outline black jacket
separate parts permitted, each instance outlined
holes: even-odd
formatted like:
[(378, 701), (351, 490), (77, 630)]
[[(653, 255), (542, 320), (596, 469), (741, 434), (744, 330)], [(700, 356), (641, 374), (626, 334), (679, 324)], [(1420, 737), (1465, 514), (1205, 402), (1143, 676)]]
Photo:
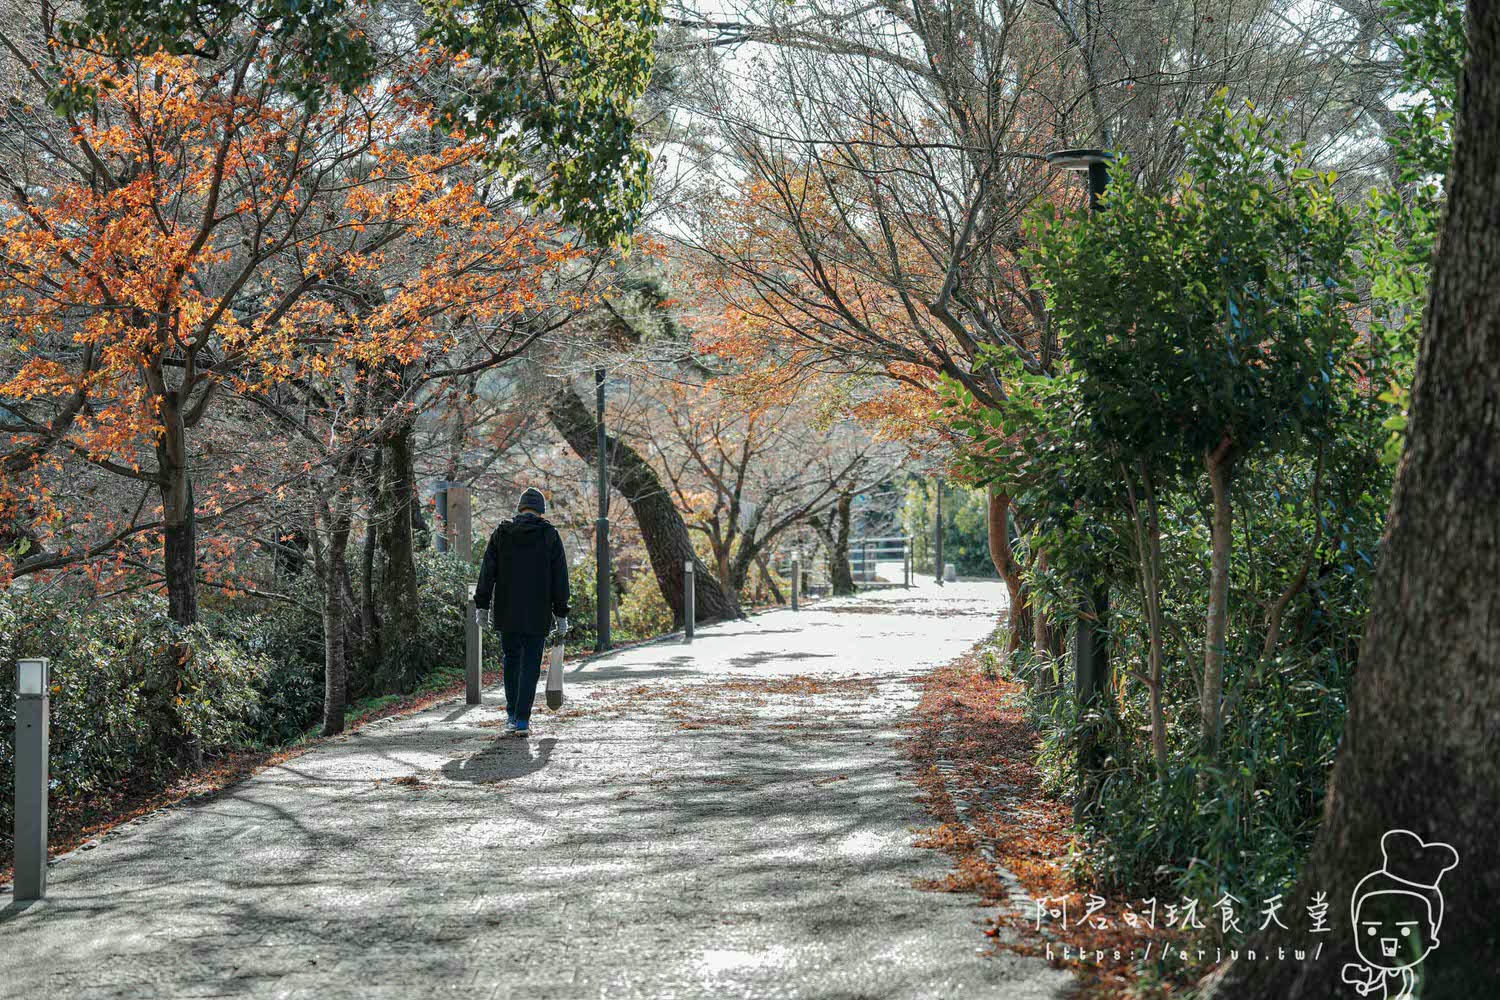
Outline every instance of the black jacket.
[(554, 526), (538, 515), (524, 511), (513, 520), (502, 523), (492, 535), (486, 548), (474, 601), (477, 608), (495, 607), (494, 621), (499, 631), (543, 635), (551, 632), (553, 616), (566, 617), (570, 594), (566, 559), (560, 536)]

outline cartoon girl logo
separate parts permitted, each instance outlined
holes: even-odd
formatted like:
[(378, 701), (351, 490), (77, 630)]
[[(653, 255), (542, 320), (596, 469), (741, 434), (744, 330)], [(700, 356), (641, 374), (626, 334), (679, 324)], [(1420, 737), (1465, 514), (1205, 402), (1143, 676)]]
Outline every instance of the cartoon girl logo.
[(1357, 885), (1351, 899), (1351, 913), (1357, 953), (1363, 962), (1344, 965), (1341, 978), (1361, 996), (1374, 996), (1388, 1000), (1412, 1000), (1417, 977), (1413, 971), (1439, 943), (1438, 933), (1443, 917), (1443, 897), (1437, 885), (1443, 874), (1457, 866), (1459, 858), (1455, 849), (1448, 844), (1424, 842), (1413, 832), (1396, 828), (1385, 833), (1381, 841), (1382, 867), (1366, 875)]

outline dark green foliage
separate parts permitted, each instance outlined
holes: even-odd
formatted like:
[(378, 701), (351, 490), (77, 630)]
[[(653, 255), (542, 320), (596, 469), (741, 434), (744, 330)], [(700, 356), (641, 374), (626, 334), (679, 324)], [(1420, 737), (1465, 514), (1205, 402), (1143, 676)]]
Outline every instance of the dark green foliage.
[(1396, 112), (1400, 125), (1387, 139), (1397, 166), (1393, 185), (1373, 191), (1368, 202), (1369, 232), (1363, 248), (1366, 276), (1370, 284), (1373, 346), (1368, 376), (1394, 411), (1385, 423), (1388, 433), (1384, 460), (1394, 464), (1401, 448), (1415, 360), (1415, 349), (1444, 198), (1443, 183), (1451, 157), (1451, 128), (1465, 46), (1462, 5), (1446, 0), (1392, 0), (1386, 5), (1401, 19), (1402, 28), (1395, 37), (1403, 58), (1403, 95), (1406, 105)]
[[(1196, 671), (1202, 640), (1192, 627), (1207, 610), (1201, 568), (1207, 561), (1208, 534), (1193, 496), (1178, 496), (1163, 518), (1167, 636), (1166, 700), (1170, 765), (1165, 780), (1158, 780), (1146, 733), (1149, 721), (1145, 686), (1129, 673), (1120, 680), (1117, 714), (1105, 739), (1111, 750), (1098, 806), (1087, 819), (1081, 862), (1106, 885), (1154, 889), (1209, 900), (1227, 890), (1242, 898), (1265, 898), (1291, 877), (1318, 823), (1326, 774), (1338, 744), (1384, 511), (1378, 496), (1383, 483), (1371, 444), (1362, 471), (1351, 469), (1343, 482), (1326, 481), (1317, 513), (1308, 501), (1313, 466), (1298, 459), (1261, 460), (1246, 468), (1236, 497), (1243, 515), (1232, 571), (1224, 737), (1216, 760), (1199, 756)], [(1066, 661), (1054, 663), (1023, 649), (1008, 668), (1027, 680), (1032, 713), (1043, 739), (1043, 762), (1054, 791), (1069, 794), (1078, 784), (1074, 748), (1079, 724)], [(1138, 670), (1145, 659), (1146, 625), (1138, 585), (1121, 581), (1112, 589), (1111, 642), (1120, 671)], [(1276, 653), (1263, 659), (1266, 610), (1307, 552), (1316, 516), (1325, 518), (1325, 537), (1314, 553), (1308, 588), (1291, 601)], [(1054, 617), (1068, 611), (1063, 601), (1048, 605)], [(1351, 505), (1339, 497), (1347, 489), (1358, 493)]]
[(591, 238), (603, 243), (629, 236), (639, 218), (647, 193), (650, 154), (636, 138), (633, 106), (650, 82), (656, 29), (660, 23), (659, 5), (653, 0), (592, 0), (579, 4), (550, 0), (433, 0), (430, 36), (450, 52), (469, 54), (473, 61), (455, 65), (456, 85), (445, 111), (447, 125), (484, 135), (492, 144), (491, 163), (511, 182), (513, 195), (528, 203), (549, 206)]
[[(1305, 169), (1266, 119), (1218, 106), (1188, 127), (1188, 171), (1168, 196), (1152, 196), (1122, 177), (1097, 216), (1044, 221), (1037, 258), (1066, 350), (1067, 368), (1045, 376), (997, 357), (993, 366), (1009, 397), (988, 410), (955, 393), (958, 425), (972, 439), (971, 475), (1003, 484), (1029, 518), (1027, 546), (1047, 552), (1050, 573), (1029, 572), (1026, 584), (1050, 621), (1067, 624), (1080, 602), (1073, 581), (1086, 570), (1109, 582), (1111, 658), (1116, 670), (1116, 712), (1098, 717), (1109, 752), (1096, 801), (1083, 820), (1081, 862), (1101, 883), (1215, 900), (1226, 890), (1243, 899), (1267, 898), (1290, 881), (1318, 823), (1327, 771), (1339, 739), (1391, 484), (1380, 452), (1394, 406), (1369, 379), (1378, 354), (1411, 349), (1399, 329), (1384, 344), (1361, 337), (1352, 319), (1372, 222), (1334, 199), (1330, 176)], [(1203, 745), (1199, 707), (1211, 541), (1205, 453), (1224, 443), (1234, 458), (1221, 733), (1211, 753)], [(1008, 666), (1025, 679), (1053, 789), (1069, 795), (1078, 787), (1077, 748), (1082, 722), (1071, 692), (1071, 665), (1022, 648)], [(1149, 739), (1147, 584), (1142, 549), (1148, 483), (1159, 519), (1166, 767), (1158, 768)]]
[[(369, 82), (376, 69), (376, 54), (354, 17), (364, 6), (345, 0), (92, 0), (79, 6), (73, 19), (59, 20), (56, 31), (60, 41), (80, 50), (111, 55), (164, 51), (171, 54), (232, 63), (253, 48), (267, 45), (274, 54), (272, 71), (281, 90), (308, 104), (317, 105), (329, 88), (351, 93)], [(56, 91), (53, 98), (62, 110), (82, 112), (97, 96), (76, 86)]]
[(1395, 15), (1400, 28), (1392, 37), (1402, 59), (1403, 82), (1402, 93), (1408, 100), (1397, 113), (1402, 125), (1390, 139), (1397, 152), (1404, 180), (1431, 180), (1446, 175), (1451, 155), (1451, 126), (1458, 99), (1458, 85), (1465, 55), (1464, 6), (1451, 0), (1387, 0), (1385, 6)]
[(1034, 255), (1047, 290), (1051, 318), (1061, 334), (1087, 432), (1134, 458), (1147, 457), (1196, 475), (1203, 455), (1226, 441), (1236, 455), (1326, 421), (1334, 363), (1354, 337), (1342, 309), (1355, 227), (1353, 215), (1333, 197), (1331, 177), (1300, 166), (1300, 149), (1285, 145), (1273, 124), (1249, 110), (1235, 114), (1219, 99), (1200, 120), (1185, 124), (1188, 162), (1179, 183), (1163, 195), (1153, 195), (1133, 183), (1126, 163), (1117, 168), (1101, 212), (1045, 219)]
[[(12, 788), (15, 673), (11, 666), (19, 656), (45, 656), (51, 660), (51, 792), (59, 804), (93, 802), (104, 808), (123, 792), (152, 787), (175, 769), (171, 735), (154, 729), (149, 720), (163, 718), (148, 683), (148, 670), (176, 644), (190, 651), (175, 688), (160, 695), (183, 732), (206, 752), (243, 745), (250, 735), (249, 720), (269, 664), (205, 623), (185, 629), (169, 620), (163, 597), (142, 595), (114, 600), (98, 608), (82, 610), (68, 598), (9, 592), (0, 595), (0, 661), (8, 667), (0, 673), (0, 787)], [(11, 796), (0, 794), (0, 833), (7, 841), (12, 831)]]
[[(997, 574), (989, 554), (986, 491), (946, 480), (943, 485), (944, 561), (955, 565), (956, 572), (963, 577), (995, 578)], [(914, 572), (933, 574), (933, 541), (936, 483), (932, 478), (913, 476), (904, 485), (905, 500), (901, 511), (901, 524), (912, 544)]]

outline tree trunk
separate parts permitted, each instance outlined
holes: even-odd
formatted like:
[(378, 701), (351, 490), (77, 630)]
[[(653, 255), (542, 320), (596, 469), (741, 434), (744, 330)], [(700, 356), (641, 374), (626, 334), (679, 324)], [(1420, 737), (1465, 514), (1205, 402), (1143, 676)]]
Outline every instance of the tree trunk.
[(344, 728), (347, 697), (346, 622), (336, 570), (331, 567), (336, 557), (330, 557), (322, 582), (323, 590), (322, 618), (325, 642), (325, 686), (322, 734), (326, 736), (342, 732)]
[[(353, 702), (356, 688), (364, 686), (355, 674), (356, 667), (360, 665), (360, 658), (366, 642), (359, 600), (355, 596), (354, 583), (347, 559), (340, 555), (337, 567), (338, 591), (343, 613), (342, 633), (344, 650), (343, 662), (345, 701), (347, 705)], [(347, 527), (344, 531), (344, 540), (346, 545), (351, 532)]]
[(849, 556), (849, 540), (851, 525), (852, 493), (842, 493), (834, 510), (834, 524), (830, 532), (830, 545), (829, 566), (831, 587), (833, 596), (849, 596), (856, 593)]
[(1213, 510), (1211, 528), (1211, 557), (1203, 675), (1200, 705), (1202, 746), (1207, 754), (1216, 753), (1219, 741), (1223, 687), (1223, 669), (1226, 647), (1227, 611), (1230, 549), (1232, 525), (1229, 485), (1230, 469), (1229, 444), (1227, 440), (1204, 457), (1213, 495)]
[[(1056, 659), (1062, 655), (1062, 648), (1066, 637), (1064, 629), (1056, 627), (1046, 615), (1045, 610), (1040, 601), (1026, 598), (1026, 603), (1030, 608), (1032, 616), (1031, 630), (1034, 642), (1033, 648), (1037, 654)], [(1048, 571), (1048, 562), (1045, 552), (1037, 551), (1034, 557), (1032, 576), (1033, 580), (1044, 580)]]
[(1168, 753), (1163, 701), (1163, 648), (1161, 615), (1160, 524), (1152, 476), (1143, 460), (1138, 466), (1142, 496), (1138, 497), (1130, 473), (1121, 466), (1136, 531), (1138, 561), (1148, 632), (1148, 668), (1146, 676), (1153, 757), (1159, 780), (1165, 781), (1168, 768)]
[(161, 431), (156, 446), (157, 465), (161, 480), (160, 490), (163, 516), (163, 573), (168, 596), (170, 619), (181, 625), (193, 625), (197, 618), (196, 587), (196, 527), (194, 499), (187, 457), (186, 429), (173, 393), (159, 397)]
[[(694, 553), (686, 525), (654, 470), (631, 446), (611, 436), (606, 439), (610, 485), (625, 497), (635, 515), (663, 598), (673, 610), (674, 622), (680, 627), (684, 621), (684, 562), (694, 561), (696, 621), (703, 623), (738, 618), (741, 613), (736, 595), (723, 586)], [(596, 419), (570, 385), (565, 384), (546, 406), (550, 420), (576, 454), (588, 464), (596, 463)]]
[[(1395, 828), (1456, 849), (1459, 866), (1441, 879), (1440, 946), (1417, 967), (1423, 1000), (1493, 996), (1500, 955), (1500, 844), (1495, 825), (1500, 810), (1500, 680), (1495, 644), (1500, 608), (1500, 384), (1500, 171), (1500, 7), (1492, 0), (1474, 0), (1468, 7), (1468, 60), (1462, 83), (1449, 194), (1419, 350), (1404, 454), (1399, 470), (1340, 751), (1327, 792), (1324, 821), (1293, 898), (1327, 891), (1332, 930), (1320, 962), (1245, 961), (1222, 970), (1211, 988), (1216, 998), (1308, 1000), (1355, 995), (1341, 980), (1345, 963), (1358, 963), (1350, 902), (1359, 879), (1382, 866), (1382, 835)], [(1433, 893), (1423, 891), (1415, 906), (1418, 931), (1428, 941), (1427, 908)], [(1422, 881), (1427, 885), (1441, 864), (1433, 864)], [(1262, 946), (1283, 943), (1264, 935)], [(1425, 859), (1440, 861), (1436, 848)]]
[(756, 556), (756, 564), (759, 568), (763, 582), (772, 599), (772, 603), (779, 605), (787, 602), (775, 580), (763, 551), (759, 551)]
[(828, 512), (828, 518), (815, 514), (808, 518), (808, 523), (814, 530), (822, 544), (831, 589), (833, 596), (848, 596), (855, 592), (851, 569), (847, 554), (847, 529), (845, 533), (845, 544), (841, 557), (834, 523), (838, 515), (838, 508), (836, 503)]
[(352, 525), (349, 492), (354, 488), (347, 478), (349, 469), (343, 468), (334, 484), (332, 503), (324, 507), (323, 516), (327, 533), (326, 538), (319, 536), (318, 513), (311, 518), (312, 545), (322, 593), (321, 615), (324, 634), (325, 662), (325, 684), (322, 735), (331, 735), (344, 731), (345, 708), (349, 701), (349, 666), (354, 643), (353, 629), (355, 606), (346, 556)]
[(409, 636), (415, 634), (420, 612), (415, 563), (416, 539), (414, 528), (419, 521), (414, 455), (414, 424), (408, 420), (397, 424), (385, 438), (382, 448), (378, 518), (381, 559), (380, 585), (381, 623), (381, 648), (385, 655), (400, 655)]
[(1020, 566), (1010, 545), (1009, 512), (1012, 499), (992, 483), (987, 490), (987, 541), (992, 564), (1006, 585), (1008, 594), (1007, 639), (1006, 653), (1013, 652), (1033, 639), (1034, 625), (1029, 602), (1023, 593)]
[(359, 610), (363, 643), (362, 655), (367, 666), (379, 661), (379, 637), (380, 617), (376, 601), (375, 584), (375, 554), (377, 543), (377, 530), (374, 518), (366, 518), (362, 547)]

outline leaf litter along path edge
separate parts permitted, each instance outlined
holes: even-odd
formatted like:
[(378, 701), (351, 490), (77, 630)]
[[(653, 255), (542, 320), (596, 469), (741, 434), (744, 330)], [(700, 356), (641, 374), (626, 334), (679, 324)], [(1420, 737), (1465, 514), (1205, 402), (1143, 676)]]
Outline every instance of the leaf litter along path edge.
[(945, 856), (915, 847), (913, 829), (925, 825), (902, 746), (917, 696), (912, 675), (955, 658), (991, 631), (1004, 599), (1000, 584), (966, 583), (860, 596), (858, 614), (838, 613), (839, 602), (705, 628), (691, 645), (658, 643), (590, 659), (568, 670), (568, 702), (558, 714), (538, 709), (531, 739), (496, 739), (504, 715), (493, 690), (479, 708), (452, 703), (368, 726), (263, 772), (207, 801), (157, 814), (53, 868), (49, 901), (7, 913), (0, 928), (1, 996), (155, 997), (228, 996), (584, 998), (601, 997), (1047, 998), (1065, 996), (1072, 978), (1031, 956), (986, 956), (976, 897), (914, 888), (945, 877)]

